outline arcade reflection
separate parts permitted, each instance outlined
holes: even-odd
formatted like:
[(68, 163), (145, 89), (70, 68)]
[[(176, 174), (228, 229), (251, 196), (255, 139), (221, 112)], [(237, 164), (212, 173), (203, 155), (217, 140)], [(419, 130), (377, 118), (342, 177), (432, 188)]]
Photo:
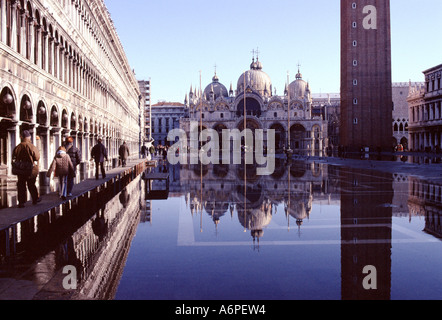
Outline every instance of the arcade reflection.
[[(115, 196), (115, 185), (109, 184), (107, 188), (99, 188), (94, 192), (89, 192), (74, 201), (65, 204), (33, 219), (18, 224), (9, 229), (0, 231), (0, 300), (48, 300), (91, 299), (106, 300), (114, 298), (129, 249), (142, 215), (147, 212), (142, 197), (140, 176), (134, 179), (127, 175), (127, 185)], [(67, 273), (62, 270), (67, 266), (74, 266), (76, 271), (77, 288), (68, 287), (75, 282), (69, 281), (67, 288), (63, 281)]]
[[(391, 299), (399, 294), (392, 295), (393, 245), (404, 245), (405, 257), (415, 262), (407, 247), (430, 252), (433, 258), (425, 263), (440, 267), (442, 230), (441, 226), (442, 198), (442, 183), (398, 175), (331, 166), (318, 162), (298, 162), (288, 163), (279, 159), (274, 174), (270, 176), (257, 176), (255, 166), (194, 165), (173, 167), (164, 163), (140, 176), (114, 197), (96, 196), (97, 204), (79, 208), (75, 206), (57, 214), (65, 217), (49, 228), (36, 220), (22, 225), (15, 234), (1, 235), (20, 246), (22, 253), (16, 257), (8, 257), (5, 250), (1, 250), (0, 278), (0, 295), (0, 299), (7, 299), (25, 279), (27, 288), (31, 287), (34, 300), (65, 297), (81, 299), (162, 299), (192, 297), (197, 299), (214, 298), (289, 299), (311, 298), (318, 299)], [(289, 258), (293, 253), (305, 258), (298, 273), (310, 279), (321, 279), (321, 275), (314, 273), (314, 260), (330, 261), (328, 279), (318, 280), (320, 284), (308, 283), (301, 289), (295, 279), (300, 279), (290, 271), (297, 265)], [(62, 267), (73, 264), (78, 269), (79, 288), (74, 292), (62, 289)], [(170, 181), (157, 181), (154, 189), (163, 190), (167, 185), (167, 200), (149, 194), (153, 187), (143, 178), (150, 173), (168, 174)], [(362, 285), (367, 275), (361, 272), (366, 265), (377, 266), (377, 290), (366, 290)], [(194, 242), (181, 244), (178, 233), (183, 231), (182, 219), (191, 219), (190, 232)], [(255, 283), (230, 291), (239, 278), (249, 279), (252, 271), (268, 279), (254, 278)], [(417, 220), (425, 220), (425, 227), (421, 229), (403, 227), (401, 223)], [(218, 276), (227, 262), (231, 271), (220, 286)], [(251, 270), (237, 255), (247, 255), (254, 262)], [(423, 283), (430, 282), (434, 274), (419, 273)], [(171, 204), (174, 198), (184, 203), (184, 210)], [(278, 272), (269, 273), (269, 263), (278, 264)], [(266, 290), (250, 290), (255, 286), (260, 287), (262, 283)], [(44, 235), (35, 236), (35, 229), (43, 231)], [(340, 279), (336, 287), (333, 281), (337, 274)], [(160, 205), (168, 209), (164, 211), (155, 210)], [(319, 215), (318, 207), (324, 208), (325, 213)], [(436, 295), (432, 298), (441, 298), (438, 286)], [(336, 207), (337, 214), (327, 213)], [(148, 257), (148, 263), (143, 263), (143, 257)], [(331, 293), (331, 287), (341, 291)], [(137, 290), (133, 290), (134, 280), (137, 284)], [(191, 288), (200, 293), (190, 293)], [(338, 258), (337, 266), (332, 262)], [(273, 250), (263, 250), (270, 246)]]

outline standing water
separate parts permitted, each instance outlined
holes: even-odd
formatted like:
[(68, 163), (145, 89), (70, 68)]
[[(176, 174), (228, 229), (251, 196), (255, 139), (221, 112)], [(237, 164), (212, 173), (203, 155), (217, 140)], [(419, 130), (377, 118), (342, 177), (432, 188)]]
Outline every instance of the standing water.
[[(161, 165), (154, 170), (159, 173), (167, 173), (170, 180), (167, 192), (161, 193), (166, 185), (164, 181), (147, 182), (144, 175), (137, 178), (115, 197), (97, 202), (87, 208), (67, 208), (56, 228), (50, 228), (50, 232), (31, 239), (21, 238), (21, 249), (18, 256), (3, 258), (0, 267), (0, 299), (86, 299), (145, 300), (255, 300), (442, 299), (442, 276), (440, 272), (442, 253), (440, 212), (442, 205), (440, 184), (400, 175), (317, 163), (297, 162), (289, 164), (280, 162), (272, 176), (258, 176), (254, 166), (195, 165), (183, 166)], [(75, 270), (76, 282), (68, 281), (71, 274), (67, 270)]]

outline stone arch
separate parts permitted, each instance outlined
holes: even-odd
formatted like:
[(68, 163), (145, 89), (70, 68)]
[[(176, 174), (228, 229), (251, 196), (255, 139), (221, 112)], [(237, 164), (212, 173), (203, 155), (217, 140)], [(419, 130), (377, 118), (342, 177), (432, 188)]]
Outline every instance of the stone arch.
[(70, 118), (70, 129), (74, 131), (77, 131), (78, 130), (78, 126), (77, 117), (75, 113), (76, 112), (72, 112)]
[(304, 140), (306, 137), (306, 129), (302, 124), (298, 123), (295, 124), (290, 127), (290, 147), (295, 150), (304, 149)]
[[(253, 116), (258, 118), (261, 117), (262, 113), (262, 105), (260, 101), (257, 98), (253, 97), (246, 97), (246, 102), (245, 100), (246, 106), (246, 110), (247, 116)], [(238, 103), (237, 101), (236, 114), (239, 118), (240, 117), (244, 116), (244, 99), (239, 99)]]
[(275, 143), (276, 151), (279, 151), (283, 149), (283, 148), (287, 143), (287, 137), (286, 130), (283, 125), (279, 122), (276, 122), (272, 124), (269, 129), (271, 130), (275, 130)]
[(16, 115), (16, 100), (14, 92), (9, 86), (5, 86), (0, 93), (0, 117), (12, 119), (15, 119)]
[(41, 126), (48, 126), (48, 113), (47, 108), (43, 100), (40, 100), (37, 105), (36, 112), (36, 122)]
[(89, 132), (90, 130), (89, 126), (89, 122), (87, 118), (85, 117), (84, 116), (83, 124), (83, 128), (84, 132)]
[(68, 129), (69, 127), (69, 115), (67, 109), (63, 109), (62, 113), (61, 122), (61, 127), (65, 129)]
[[(262, 129), (263, 127), (262, 123), (260, 122), (258, 118), (250, 116), (249, 116), (245, 118), (246, 122), (246, 127), (247, 129), (251, 129), (253, 132), (257, 129)], [(237, 122), (236, 127), (236, 128), (243, 132), (244, 128), (244, 117), (243, 117)]]
[(28, 94), (24, 94), (21, 99), (20, 106), (20, 121), (31, 123), (33, 122), (33, 115), (34, 117), (33, 107), (30, 96)]
[(59, 128), (60, 126), (60, 114), (57, 106), (55, 105), (53, 105), (51, 109), (50, 118), (50, 126)]
[(83, 132), (84, 132), (84, 118), (81, 113), (78, 117), (78, 131)]
[(313, 149), (316, 150), (320, 150), (322, 149), (322, 145), (321, 143), (323, 138), (322, 134), (322, 130), (320, 126), (318, 124), (314, 124), (316, 125), (313, 125), (312, 130), (313, 145)]

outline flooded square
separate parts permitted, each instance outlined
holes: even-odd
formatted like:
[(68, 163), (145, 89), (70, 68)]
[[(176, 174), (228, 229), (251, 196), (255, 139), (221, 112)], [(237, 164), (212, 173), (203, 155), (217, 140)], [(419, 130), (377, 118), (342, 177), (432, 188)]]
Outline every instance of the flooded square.
[[(21, 225), (13, 236), (16, 253), (13, 257), (3, 257), (1, 267), (0, 298), (68, 299), (159, 300), (179, 301), (184, 300), (365, 300), (442, 299), (440, 267), (442, 261), (440, 212), (441, 206), (441, 182), (421, 180), (416, 177), (334, 165), (319, 161), (302, 161), (289, 163), (278, 159), (277, 169), (272, 176), (257, 176), (255, 166), (191, 165), (185, 166), (161, 164), (137, 177), (115, 196), (104, 197), (86, 209), (73, 204), (62, 214), (58, 213), (55, 225), (44, 227), (34, 220), (35, 229), (48, 230), (44, 234)], [(70, 265), (75, 267), (78, 282), (75, 290), (64, 290), (63, 281), (67, 276), (62, 270)], [(170, 180), (149, 182), (146, 178), (151, 173), (167, 175)], [(6, 244), (2, 242), (2, 253)]]

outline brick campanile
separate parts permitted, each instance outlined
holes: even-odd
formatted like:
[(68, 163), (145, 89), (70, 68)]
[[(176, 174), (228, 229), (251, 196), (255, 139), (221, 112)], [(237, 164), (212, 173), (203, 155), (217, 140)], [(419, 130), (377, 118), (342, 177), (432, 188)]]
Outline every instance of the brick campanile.
[(363, 147), (370, 147), (370, 151), (385, 150), (391, 150), (393, 133), (392, 126), (392, 113), (393, 109), (392, 92), (391, 55), (390, 0), (341, 0), (341, 127), (340, 131), (341, 139), (341, 145), (350, 150), (358, 151)]

